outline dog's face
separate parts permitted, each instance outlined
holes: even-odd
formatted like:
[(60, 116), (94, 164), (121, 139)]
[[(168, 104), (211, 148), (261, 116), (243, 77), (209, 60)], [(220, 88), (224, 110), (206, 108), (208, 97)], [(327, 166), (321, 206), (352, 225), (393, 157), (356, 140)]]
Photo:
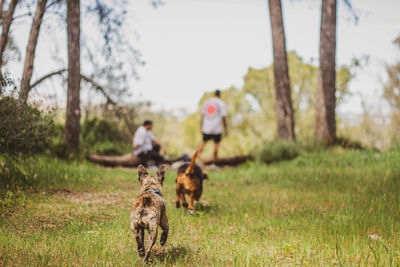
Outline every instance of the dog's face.
[(162, 165), (159, 169), (156, 175), (149, 175), (147, 170), (144, 166), (140, 165), (139, 164), (138, 171), (138, 180), (139, 180), (141, 184), (141, 188), (140, 189), (141, 193), (147, 190), (148, 189), (157, 190), (161, 192), (162, 195), (163, 183), (165, 176), (165, 165)]

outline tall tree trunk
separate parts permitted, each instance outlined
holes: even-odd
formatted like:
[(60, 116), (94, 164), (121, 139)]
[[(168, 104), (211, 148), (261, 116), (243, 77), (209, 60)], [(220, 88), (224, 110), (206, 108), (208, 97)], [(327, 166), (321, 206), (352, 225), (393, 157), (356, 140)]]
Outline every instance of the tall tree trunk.
[(26, 52), (25, 62), (23, 72), (20, 91), (19, 100), (24, 103), (26, 103), (30, 89), (30, 86), (33, 70), (35, 51), (37, 44), (38, 37), (42, 20), (46, 7), (47, 0), (39, 0), (38, 3), (34, 18), (33, 20)]
[(291, 91), (288, 70), (287, 56), (286, 52), (285, 37), (283, 25), (281, 2), (280, 0), (269, 0), (269, 6), (271, 23), (273, 44), (274, 66), (274, 75), (276, 95), (276, 107), (278, 131), (278, 137), (282, 139), (295, 140), (294, 123), (294, 119), (291, 96)]
[(10, 4), (7, 12), (4, 18), (3, 23), (3, 28), (2, 33), (0, 39), (0, 67), (2, 66), (3, 62), (3, 54), (8, 40), (8, 36), (10, 28), (16, 5), (18, 4), (18, 0), (12, 0)]
[(1, 0), (0, 5), (0, 23), (3, 19), (3, 9), (5, 1), (6, 0)]
[(323, 0), (322, 3), (321, 19), (320, 38), (320, 64), (319, 68), (316, 101), (316, 109), (315, 136), (320, 140), (329, 143), (335, 142), (336, 137), (336, 130), (335, 109), (336, 103), (335, 90), (336, 74), (335, 70), (336, 36), (336, 12), (337, 4), (336, 0)]
[(80, 0), (67, 0), (67, 21), (68, 43), (68, 85), (67, 106), (66, 121), (65, 123), (63, 140), (65, 145), (69, 146), (73, 152), (77, 153), (79, 148), (80, 118), (80, 83), (81, 79), (80, 72)]

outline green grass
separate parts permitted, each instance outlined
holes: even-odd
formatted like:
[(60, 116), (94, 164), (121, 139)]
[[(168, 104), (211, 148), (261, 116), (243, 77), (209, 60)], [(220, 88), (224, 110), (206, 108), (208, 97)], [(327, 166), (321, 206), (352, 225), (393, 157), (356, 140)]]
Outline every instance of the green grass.
[[(157, 242), (149, 262), (156, 266), (272, 266), (302, 265), (307, 266), (400, 266), (400, 155), (398, 150), (384, 153), (336, 150), (326, 152), (301, 154), (295, 160), (268, 165), (250, 163), (239, 168), (210, 173), (210, 180), (206, 181), (201, 203), (196, 205), (197, 213), (193, 217), (182, 209), (176, 209), (174, 205), (174, 187), (175, 171), (168, 172), (165, 184), (165, 194), (170, 231), (166, 247), (162, 248)], [(71, 165), (57, 161), (49, 165), (65, 168), (64, 173), (68, 173), (67, 178), (35, 193), (22, 192), (15, 198), (16, 202), (0, 215), (0, 265), (9, 266), (25, 265), (36, 266), (49, 265), (62, 266), (134, 266), (140, 263), (134, 238), (129, 228), (129, 213), (132, 200), (138, 193), (139, 184), (135, 170), (101, 168), (87, 163)]]

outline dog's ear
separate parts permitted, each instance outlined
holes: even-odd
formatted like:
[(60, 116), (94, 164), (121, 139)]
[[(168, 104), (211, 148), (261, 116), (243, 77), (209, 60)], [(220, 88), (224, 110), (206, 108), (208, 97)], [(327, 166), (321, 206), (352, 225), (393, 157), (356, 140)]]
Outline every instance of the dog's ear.
[(141, 179), (143, 176), (148, 174), (147, 170), (146, 169), (143, 165), (139, 165), (138, 168), (138, 180), (141, 181)]
[(207, 173), (203, 172), (203, 179), (205, 180), (209, 180), (209, 175)]
[(165, 177), (165, 172), (166, 166), (164, 163), (161, 167), (160, 165), (159, 171), (158, 169), (157, 175), (161, 181), (162, 183)]

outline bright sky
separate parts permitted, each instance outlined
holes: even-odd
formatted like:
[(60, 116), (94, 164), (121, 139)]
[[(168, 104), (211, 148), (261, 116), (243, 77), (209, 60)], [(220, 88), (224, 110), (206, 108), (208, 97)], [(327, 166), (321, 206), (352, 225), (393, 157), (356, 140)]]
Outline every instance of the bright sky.
[[(141, 36), (138, 46), (142, 52), (147, 64), (140, 70), (141, 80), (133, 84), (133, 91), (141, 96), (167, 108), (185, 107), (193, 111), (204, 91), (211, 91), (217, 88), (227, 88), (232, 85), (240, 88), (243, 84), (243, 78), (249, 66), (257, 68), (266, 67), (272, 63), (272, 44), (267, 1), (263, 0), (165, 0), (166, 4), (155, 10), (145, 1), (136, 1), (130, 9), (134, 10), (136, 27)], [(400, 1), (396, 0), (377, 1), (373, 0), (352, 0), (353, 5), (360, 19), (357, 26), (343, 1), (338, 0), (337, 64), (349, 64), (352, 58), (370, 54), (370, 63), (351, 84), (351, 92), (360, 93), (367, 99), (381, 94), (381, 81), (385, 62), (393, 62), (393, 58), (399, 58), (399, 54), (392, 42), (400, 32)], [(319, 53), (320, 1), (311, 0), (293, 1), (283, 0), (283, 7), (285, 30), (288, 50), (294, 50), (307, 61), (318, 58)], [(344, 105), (339, 111), (360, 111), (359, 97), (353, 97), (348, 104)]]
[[(272, 51), (271, 32), (266, 0), (164, 0), (165, 4), (154, 10), (149, 0), (130, 1), (128, 9), (129, 21), (133, 29), (140, 34), (140, 39), (136, 42), (136, 36), (132, 34), (135, 47), (139, 49), (143, 55), (146, 65), (138, 69), (141, 80), (131, 82), (131, 91), (133, 99), (149, 100), (159, 107), (170, 109), (185, 108), (189, 111), (194, 111), (203, 93), (207, 91), (212, 91), (216, 88), (225, 89), (232, 85), (240, 88), (243, 84), (243, 78), (249, 67), (260, 68), (268, 66), (272, 63)], [(350, 85), (351, 92), (361, 95), (374, 104), (382, 93), (381, 85), (384, 78), (384, 65), (400, 58), (399, 50), (391, 43), (400, 33), (400, 0), (353, 0), (352, 3), (359, 17), (357, 26), (342, 0), (338, 0), (337, 64), (349, 64), (352, 58), (370, 55), (370, 63)], [(294, 50), (308, 62), (318, 58), (320, 15), (320, 0), (303, 0), (293, 1), (283, 0), (283, 11), (287, 46), (288, 50)], [(39, 41), (38, 54), (42, 63), (36, 63), (34, 77), (38, 77), (56, 69), (55, 65), (61, 66), (67, 61), (55, 63), (48, 51), (54, 51), (54, 40), (65, 42), (65, 37), (53, 36), (46, 36), (42, 34)], [(17, 40), (24, 59), (26, 41), (30, 25), (18, 25)], [(348, 103), (339, 108), (339, 112), (360, 112), (360, 97), (351, 97)], [(14, 64), (11, 68), (20, 77), (23, 62)], [(48, 90), (51, 86), (43, 85), (44, 89)], [(64, 50), (67, 45), (60, 45)]]

